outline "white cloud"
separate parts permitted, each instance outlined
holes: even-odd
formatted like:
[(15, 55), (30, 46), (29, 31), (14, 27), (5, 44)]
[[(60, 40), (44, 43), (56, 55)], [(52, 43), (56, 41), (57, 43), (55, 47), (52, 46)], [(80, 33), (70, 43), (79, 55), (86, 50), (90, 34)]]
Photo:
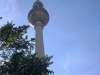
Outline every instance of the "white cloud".
[(63, 74), (66, 75), (68, 75), (69, 67), (69, 54), (67, 52), (67, 56), (66, 54), (65, 58), (63, 58), (62, 63), (60, 65), (63, 70)]
[(8, 21), (12, 21), (13, 19), (13, 21), (18, 19), (18, 18), (20, 15), (20, 11), (18, 7), (18, 3), (17, 0), (0, 0), (0, 16), (4, 18), (0, 21), (0, 25), (3, 24), (4, 24)]
[(68, 75), (68, 71), (69, 71), (68, 67), (69, 63), (67, 60), (63, 65), (63, 68), (65, 72), (65, 75)]

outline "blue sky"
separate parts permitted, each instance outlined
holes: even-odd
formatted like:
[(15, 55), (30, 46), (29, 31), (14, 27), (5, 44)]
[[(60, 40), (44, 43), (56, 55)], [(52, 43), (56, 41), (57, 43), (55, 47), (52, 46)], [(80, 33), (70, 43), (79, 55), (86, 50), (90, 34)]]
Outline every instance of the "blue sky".
[[(44, 39), (45, 53), (49, 55), (53, 55), (54, 56), (52, 60), (54, 62), (53, 65), (51, 65), (50, 69), (55, 71), (55, 75), (100, 75), (100, 33), (100, 0), (41, 0), (48, 12), (50, 16), (50, 18), (49, 22), (43, 31)], [(16, 25), (16, 26), (25, 24), (28, 25), (29, 25), (27, 18), (27, 15), (29, 11), (32, 7), (33, 3), (36, 0), (0, 0), (0, 16), (4, 17), (3, 18), (0, 22), (0, 25), (3, 26), (7, 21), (11, 21), (12, 20)], [(28, 35), (31, 39), (31, 37), (35, 37), (35, 33), (34, 28), (30, 27), (28, 31)]]

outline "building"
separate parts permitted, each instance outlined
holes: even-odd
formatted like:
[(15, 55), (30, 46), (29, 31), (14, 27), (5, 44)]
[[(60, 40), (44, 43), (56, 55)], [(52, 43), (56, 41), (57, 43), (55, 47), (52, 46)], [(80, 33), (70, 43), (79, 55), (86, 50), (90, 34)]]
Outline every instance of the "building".
[(28, 20), (30, 24), (30, 25), (34, 26), (35, 32), (36, 41), (35, 48), (35, 52), (37, 53), (37, 57), (43, 57), (45, 54), (44, 49), (43, 36), (43, 32), (42, 31), (43, 29), (47, 24), (49, 20), (49, 15), (45, 8), (44, 7), (41, 1), (37, 0), (35, 1), (37, 2), (34, 2), (33, 6), (28, 15)]

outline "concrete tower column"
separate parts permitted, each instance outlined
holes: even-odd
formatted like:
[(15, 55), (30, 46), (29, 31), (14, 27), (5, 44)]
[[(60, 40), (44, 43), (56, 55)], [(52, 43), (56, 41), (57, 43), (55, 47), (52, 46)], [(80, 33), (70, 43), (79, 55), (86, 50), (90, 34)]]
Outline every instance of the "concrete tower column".
[(43, 27), (43, 23), (42, 25), (41, 21), (37, 21), (35, 24), (35, 28), (34, 26), (35, 30), (35, 34), (36, 40), (35, 49), (35, 53), (37, 53), (37, 55), (35, 56), (39, 57), (43, 57), (45, 55), (44, 50), (43, 35), (43, 31), (42, 33)]
[(35, 49), (35, 53), (37, 53), (36, 57), (37, 55), (37, 57), (41, 57), (45, 56), (44, 49), (43, 36), (42, 31), (43, 29), (47, 24), (49, 20), (49, 15), (47, 11), (44, 7), (43, 3), (39, 0), (36, 0), (33, 5), (32, 9), (29, 11), (28, 16), (28, 20), (31, 25), (35, 27), (34, 28), (36, 33), (36, 40)]

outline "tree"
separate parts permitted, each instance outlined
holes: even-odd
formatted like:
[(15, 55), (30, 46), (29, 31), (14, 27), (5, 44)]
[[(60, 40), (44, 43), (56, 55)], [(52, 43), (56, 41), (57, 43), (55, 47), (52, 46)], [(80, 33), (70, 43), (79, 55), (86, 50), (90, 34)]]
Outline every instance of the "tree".
[(34, 47), (34, 43), (35, 39), (33, 38), (30, 39), (30, 41), (27, 34), (26, 36), (27, 30), (29, 27), (28, 25), (18, 26), (20, 27), (14, 27), (15, 24), (12, 24), (12, 22), (7, 22), (7, 24), (0, 28), (0, 50), (2, 51), (1, 56), (3, 60), (3, 64), (4, 65), (0, 66), (0, 74), (7, 75), (43, 75), (41, 74), (46, 75), (48, 75), (53, 72), (54, 71), (52, 71), (48, 69), (49, 65), (53, 64), (52, 63), (51, 61), (50, 63), (50, 58), (51, 60), (52, 56), (45, 56), (41, 58), (37, 57), (36, 58), (36, 53), (34, 54), (33, 55), (32, 51)]
[(2, 17), (0, 17), (0, 19), (1, 21)]

